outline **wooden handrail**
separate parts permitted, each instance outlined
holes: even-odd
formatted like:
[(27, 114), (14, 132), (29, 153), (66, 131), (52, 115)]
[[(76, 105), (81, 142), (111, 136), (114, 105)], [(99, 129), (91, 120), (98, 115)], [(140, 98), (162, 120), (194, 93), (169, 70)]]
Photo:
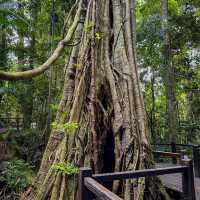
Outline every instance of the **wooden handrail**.
[(84, 181), (84, 183), (87, 189), (90, 191), (97, 197), (104, 200), (124, 200), (122, 199), (112, 192), (110, 191), (102, 185), (92, 178), (85, 178)]
[(131, 179), (145, 177), (153, 176), (157, 176), (166, 174), (183, 173), (187, 168), (187, 166), (176, 166), (174, 167), (170, 167), (153, 169), (149, 169), (132, 171), (118, 172), (112, 173), (96, 174), (92, 175), (92, 179), (93, 178), (99, 181), (105, 182), (117, 180)]
[[(159, 143), (155, 144), (151, 144), (151, 145), (158, 146), (171, 146), (172, 150), (172, 153), (176, 153), (177, 150), (176, 149), (177, 146), (183, 147), (192, 148), (193, 159), (194, 165), (195, 175), (196, 177), (200, 177), (200, 145), (194, 144), (182, 144), (170, 143), (172, 144), (168, 143)], [(173, 163), (176, 164), (177, 164), (177, 162), (176, 158), (173, 158)]]
[(150, 145), (155, 146), (171, 146), (173, 144), (177, 146), (190, 147), (200, 147), (200, 145), (198, 144), (186, 144), (172, 143), (153, 143)]
[(94, 195), (98, 197), (103, 200), (122, 200), (122, 199), (106, 188), (100, 183), (117, 180), (120, 180), (131, 179), (143, 177), (156, 176), (170, 174), (181, 173), (183, 178), (182, 177), (183, 192), (184, 198), (188, 199), (189, 200), (195, 200), (194, 174), (193, 173), (193, 164), (192, 160), (187, 159), (189, 160), (183, 160), (182, 165), (173, 167), (162, 168), (154, 169), (150, 169), (131, 171), (119, 172), (99, 174), (92, 174), (92, 169), (88, 168), (81, 168), (80, 170), (79, 187), (79, 200), (92, 200)]
[(154, 154), (158, 154), (162, 156), (168, 157), (181, 158), (182, 157), (181, 153), (165, 152), (163, 151), (153, 151)]

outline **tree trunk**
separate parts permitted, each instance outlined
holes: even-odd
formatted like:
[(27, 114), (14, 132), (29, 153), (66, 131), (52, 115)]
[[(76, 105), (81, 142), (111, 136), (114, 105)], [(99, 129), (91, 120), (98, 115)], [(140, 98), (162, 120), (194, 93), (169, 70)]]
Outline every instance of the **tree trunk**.
[(174, 67), (172, 63), (172, 58), (170, 46), (170, 38), (168, 20), (168, 0), (162, 0), (161, 4), (162, 6), (162, 23), (163, 43), (163, 67), (164, 67), (163, 71), (163, 75), (166, 93), (166, 102), (167, 120), (166, 118), (167, 124), (167, 134), (169, 137), (169, 141), (173, 143), (176, 143), (177, 131), (177, 113), (175, 91), (175, 80)]
[[(1, 70), (5, 70), (7, 63), (7, 47), (6, 32), (6, 26), (5, 24), (1, 24), (0, 27), (0, 62)], [(1, 91), (0, 94), (0, 104), (3, 97), (4, 91)], [(4, 84), (3, 81), (0, 81), (0, 88), (3, 88)], [(0, 15), (5, 15), (2, 13), (0, 13)]]
[(152, 103), (150, 115), (150, 125), (152, 140), (154, 144), (156, 141), (156, 115), (155, 111), (156, 113), (155, 97), (155, 69), (152, 69), (151, 85), (151, 99)]
[(186, 86), (188, 90), (187, 93), (187, 98), (188, 106), (187, 113), (187, 120), (190, 125), (189, 130), (187, 130), (186, 137), (187, 144), (188, 143), (195, 143), (198, 138), (196, 132), (194, 125), (198, 122), (198, 115), (195, 113), (199, 113), (196, 108), (195, 98), (199, 99), (196, 93), (196, 91), (194, 91), (192, 80), (193, 78), (193, 73), (191, 71), (189, 63), (187, 63), (187, 84)]
[[(134, 8), (132, 4), (129, 0), (106, 0), (98, 1), (94, 0), (86, 1), (80, 1), (78, 10), (82, 7), (81, 21), (84, 21), (84, 25), (81, 23), (77, 27), (75, 35), (76, 40), (75, 43), (81, 39), (81, 43), (73, 47), (72, 53), (67, 68), (62, 98), (59, 107), (57, 115), (42, 161), (38, 174), (33, 187), (24, 194), (22, 199), (41, 200), (48, 199), (53, 200), (76, 199), (77, 185), (76, 181), (64, 171), (54, 170), (55, 166), (59, 164), (73, 165), (78, 167), (83, 166), (91, 166), (96, 174), (108, 170), (106, 160), (113, 160), (111, 171), (135, 170), (152, 167), (152, 159), (149, 141), (149, 132), (147, 125), (146, 116), (135, 57), (133, 22), (133, 17), (132, 12)], [(164, 199), (164, 192), (160, 190), (154, 193), (157, 180), (152, 184), (153, 179), (142, 179), (138, 181), (126, 181), (123, 185), (120, 181), (113, 184), (113, 189), (116, 193), (123, 189), (122, 195), (127, 199), (132, 199), (136, 200), (143, 199)], [(107, 157), (106, 147), (111, 144), (115, 142), (111, 154), (114, 157)], [(144, 190), (151, 191), (145, 195)]]
[[(26, 129), (30, 129), (31, 127), (32, 118), (33, 104), (33, 90), (34, 86), (33, 81), (32, 79), (28, 80), (27, 80), (19, 82), (18, 85), (19, 88), (17, 92), (17, 99), (20, 106), (21, 111), (23, 115), (23, 128)], [(30, 47), (31, 51), (30, 55), (29, 62), (28, 66), (24, 66), (23, 68), (19, 68), (19, 70), (24, 71), (25, 71), (28, 69), (26, 68), (33, 69), (33, 59), (35, 44), (35, 40), (34, 35), (33, 33), (30, 43)], [(24, 47), (25, 43), (24, 41), (26, 36), (24, 32), (19, 29), (17, 30), (18, 40), (19, 40), (18, 43), (19, 48), (25, 49)], [(25, 60), (25, 50), (23, 51), (17, 50), (16, 54), (18, 61), (18, 67), (22, 65), (22, 62), (24, 65), (27, 64)], [(21, 3), (21, 0), (18, 0), (18, 12), (21, 12), (22, 16), (24, 15), (24, 9)]]

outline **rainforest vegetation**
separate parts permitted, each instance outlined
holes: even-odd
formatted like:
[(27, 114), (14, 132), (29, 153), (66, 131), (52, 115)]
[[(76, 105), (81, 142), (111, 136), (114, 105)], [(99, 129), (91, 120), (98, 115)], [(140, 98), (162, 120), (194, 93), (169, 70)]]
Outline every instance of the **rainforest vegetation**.
[[(200, 0), (12, 0), (0, 0), (0, 200), (67, 200), (78, 199), (78, 176), (80, 167), (91, 167), (95, 173), (99, 173), (146, 169), (155, 167), (151, 144), (160, 143), (200, 144)], [(149, 200), (174, 199), (164, 188), (158, 178), (144, 178), (138, 180), (116, 181), (107, 187), (127, 200)]]

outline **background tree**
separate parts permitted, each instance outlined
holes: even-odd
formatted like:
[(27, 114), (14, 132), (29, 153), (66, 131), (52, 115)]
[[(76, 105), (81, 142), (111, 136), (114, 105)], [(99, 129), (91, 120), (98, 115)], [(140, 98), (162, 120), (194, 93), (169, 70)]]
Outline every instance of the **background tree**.
[[(192, 73), (194, 78), (196, 69), (198, 72), (199, 64), (198, 58), (199, 52), (198, 41), (195, 39), (198, 35), (197, 31), (199, 26), (198, 15), (199, 5), (194, 1), (190, 1), (192, 2), (168, 0), (168, 29), (170, 32), (170, 54), (171, 64), (173, 68), (171, 75), (173, 76), (174, 81), (170, 81), (170, 83), (176, 83), (173, 88), (175, 96), (172, 98), (177, 100), (174, 103), (176, 114), (176, 126), (172, 129), (177, 130), (176, 134), (177, 142), (188, 143), (187, 137), (188, 133), (191, 140), (194, 135), (198, 135), (198, 125), (197, 119), (196, 125), (188, 121), (188, 116), (187, 111), (189, 111), (187, 96), (189, 95), (189, 90), (185, 88), (185, 84), (188, 84), (188, 75), (190, 78)], [(169, 141), (168, 125), (167, 115), (165, 114), (167, 105), (168, 98), (165, 93), (165, 89), (166, 73), (164, 73), (166, 66), (163, 70), (163, 56), (159, 53), (163, 51), (163, 31), (161, 31), (162, 20), (160, 12), (161, 2), (156, 0), (154, 1), (147, 1), (143, 4), (138, 5), (138, 13), (139, 18), (138, 23), (138, 60), (142, 71), (141, 78), (145, 86), (144, 96), (145, 96), (147, 115), (150, 123), (150, 127), (154, 127), (153, 130), (155, 141), (159, 140), (164, 142)], [(152, 105), (154, 108), (154, 115), (156, 120), (151, 120), (152, 116)], [(155, 83), (152, 91), (152, 79)], [(195, 26), (191, 26), (192, 23)]]
[(175, 72), (172, 59), (171, 44), (171, 40), (169, 24), (168, 19), (169, 19), (168, 12), (168, 0), (162, 0), (161, 3), (161, 19), (163, 39), (163, 69), (163, 78), (165, 86), (166, 94), (166, 107), (168, 134), (169, 139), (171, 143), (176, 143), (177, 125), (177, 114), (176, 110), (177, 110), (176, 102), (175, 85)]

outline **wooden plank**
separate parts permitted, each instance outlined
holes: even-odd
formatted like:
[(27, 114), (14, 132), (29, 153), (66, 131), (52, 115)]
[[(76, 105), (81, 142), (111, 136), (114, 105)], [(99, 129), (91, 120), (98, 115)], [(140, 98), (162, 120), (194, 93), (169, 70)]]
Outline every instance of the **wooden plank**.
[[(196, 144), (175, 144), (176, 146), (189, 147), (200, 147), (200, 145)], [(171, 146), (171, 144), (169, 143), (157, 143), (153, 144), (150, 145), (154, 146)]]
[(92, 194), (85, 186), (85, 185), (84, 181), (86, 177), (91, 177), (92, 175), (92, 169), (90, 168), (86, 168), (87, 167), (83, 168), (80, 168), (79, 181), (78, 186), (79, 184), (79, 198), (77, 199), (82, 200), (92, 200), (93, 198)]
[(200, 178), (198, 177), (199, 178), (195, 178), (195, 187), (196, 195), (196, 199), (199, 200), (200, 198)]
[[(168, 175), (165, 175), (159, 176), (161, 180), (162, 181), (164, 186), (167, 187), (167, 188), (177, 192), (181, 193), (183, 192), (182, 183), (182, 179), (181, 174), (173, 174)], [(196, 200), (200, 200), (200, 178), (195, 178), (195, 188), (196, 196)]]
[(185, 172), (186, 169), (187, 171), (187, 166), (177, 166), (173, 167), (169, 167), (165, 168), (153, 169), (139, 170), (135, 171), (117, 172), (113, 173), (97, 174), (91, 176), (97, 180), (105, 182), (108, 181), (119, 180), (130, 179), (143, 177), (152, 176), (156, 176), (166, 174), (181, 173)]
[(153, 151), (154, 154), (158, 154), (162, 156), (169, 157), (181, 158), (181, 154), (179, 153), (168, 152), (160, 151)]
[(185, 198), (188, 198), (188, 200), (196, 200), (195, 193), (195, 189), (194, 176), (193, 165), (193, 161), (189, 159), (187, 160), (185, 160), (182, 162), (188, 166), (188, 168), (182, 175), (183, 194)]
[(92, 178), (85, 178), (84, 181), (84, 183), (87, 189), (92, 192), (92, 193), (96, 195), (96, 197), (100, 198), (102, 200), (124, 200), (122, 199), (112, 192), (110, 191), (102, 185), (96, 181)]
[(200, 149), (197, 147), (193, 147), (193, 156), (194, 164), (195, 176), (200, 177)]

